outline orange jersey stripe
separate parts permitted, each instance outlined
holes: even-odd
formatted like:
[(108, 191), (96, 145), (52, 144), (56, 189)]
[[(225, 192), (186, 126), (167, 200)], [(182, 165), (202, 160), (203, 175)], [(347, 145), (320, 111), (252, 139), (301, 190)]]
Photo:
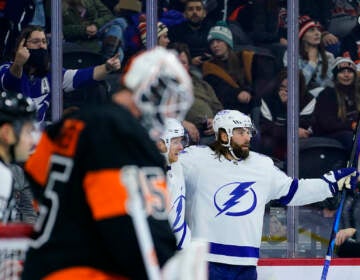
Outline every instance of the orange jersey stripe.
[(121, 181), (121, 173), (120, 169), (105, 170), (88, 172), (85, 176), (84, 181), (84, 188), (87, 200), (89, 205), (92, 210), (94, 219), (96, 220), (100, 220), (117, 216), (121, 216), (127, 214), (126, 203), (128, 196), (126, 188)]
[(30, 156), (25, 165), (25, 169), (32, 179), (42, 186), (45, 186), (48, 177), (48, 173), (50, 158), (52, 154), (53, 150), (53, 144), (47, 135), (48, 134), (43, 133), (39, 143), (36, 149), (35, 153)]
[(60, 132), (60, 136), (55, 139), (54, 141), (55, 147), (54, 146), (55, 152), (54, 150), (55, 153), (69, 157), (73, 157), (75, 153), (79, 137), (81, 132), (84, 128), (86, 124), (82, 121), (73, 119), (68, 119), (66, 120), (65, 120)]
[(73, 157), (75, 153), (79, 137), (81, 132), (85, 126), (84, 122), (79, 120), (71, 119), (66, 119), (61, 129), (59, 136), (53, 140), (44, 132), (36, 149), (34, 154), (30, 156), (30, 157), (26, 163), (25, 168), (26, 170), (36, 182), (42, 186), (45, 186), (48, 177), (48, 173), (50, 158), (54, 154), (62, 155), (68, 157)]
[(104, 272), (93, 268), (87, 267), (74, 267), (70, 268), (64, 269), (57, 271), (56, 271), (43, 278), (43, 280), (59, 280), (80, 279), (103, 280), (126, 280), (130, 278), (128, 278), (107, 273)]

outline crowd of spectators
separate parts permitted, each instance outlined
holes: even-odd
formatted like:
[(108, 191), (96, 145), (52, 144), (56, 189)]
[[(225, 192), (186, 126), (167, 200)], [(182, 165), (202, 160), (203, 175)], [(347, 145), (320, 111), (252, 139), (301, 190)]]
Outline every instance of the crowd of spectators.
[[(157, 27), (158, 45), (177, 51), (180, 60), (191, 76), (194, 89), (195, 102), (188, 113), (183, 124), (193, 143), (208, 143), (215, 138), (211, 120), (220, 109), (235, 109), (253, 117), (259, 133), (254, 147), (274, 158), (286, 160), (287, 80), (286, 72), (287, 62), (287, 0), (237, 1), (166, 0), (158, 2), (158, 22)], [(357, 123), (360, 109), (360, 94), (358, 88), (358, 72), (360, 60), (360, 26), (358, 19), (360, 8), (358, 1), (343, 1), (339, 0), (325, 1), (301, 0), (299, 22), (299, 105), (300, 111), (299, 138), (328, 137), (336, 139), (350, 152), (352, 144), (352, 135)], [(63, 26), (63, 44), (75, 44), (84, 50), (101, 54), (104, 64), (76, 71), (64, 70), (64, 90), (74, 89), (106, 78), (116, 71), (116, 80), (129, 61), (146, 47), (146, 0), (62, 0)], [(40, 121), (48, 120), (50, 105), (50, 95), (48, 45), (51, 35), (50, 24), (51, 12), (49, 0), (24, 0), (20, 1), (0, 1), (0, 19), (2, 24), (0, 32), (1, 90), (11, 89), (23, 92), (33, 98), (38, 105)]]

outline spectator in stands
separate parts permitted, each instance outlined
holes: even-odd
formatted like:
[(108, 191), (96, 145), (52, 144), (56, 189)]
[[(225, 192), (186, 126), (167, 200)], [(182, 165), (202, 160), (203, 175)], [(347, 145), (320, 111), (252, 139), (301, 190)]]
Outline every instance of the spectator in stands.
[[(279, 74), (277, 87), (274, 92), (262, 98), (261, 103), (260, 131), (261, 133), (261, 147), (263, 153), (276, 158), (280, 160), (284, 160), (286, 156), (287, 136), (287, 113), (288, 87), (287, 70), (285, 67)], [(310, 137), (312, 133), (311, 128), (311, 118), (315, 103), (315, 98), (305, 91), (304, 86), (304, 79), (300, 71), (299, 103), (300, 105), (299, 127), (298, 132), (299, 138), (306, 138)]]
[[(321, 41), (321, 36), (320, 25), (309, 17), (307, 16), (301, 16), (299, 19), (299, 50), (300, 54), (299, 61), (299, 68), (302, 72), (305, 78), (307, 90), (313, 90), (313, 95), (318, 96), (314, 92), (316, 88), (318, 93), (320, 88), (333, 85), (332, 80), (332, 73), (330, 67), (334, 59), (333, 55), (325, 50), (323, 43)], [(284, 62), (284, 65), (287, 66), (287, 53), (286, 51), (283, 58)]]
[[(35, 101), (38, 111), (38, 121), (42, 122), (50, 119), (48, 112), (51, 101), (51, 84), (50, 57), (48, 51), (48, 44), (43, 28), (36, 26), (32, 26), (23, 30), (19, 37), (15, 48), (13, 61), (1, 65), (0, 70), (0, 88), (17, 92), (23, 92), (26, 96), (30, 97)], [(83, 85), (90, 84), (105, 79), (107, 75), (113, 71), (119, 70), (121, 65), (117, 54), (115, 56), (107, 60), (105, 64), (100, 65), (83, 69), (63, 70), (63, 91), (70, 91), (79, 88)]]
[(200, 133), (200, 144), (206, 144), (214, 140), (214, 131), (212, 126), (213, 118), (217, 112), (223, 109), (223, 107), (221, 103), (218, 99), (213, 89), (207, 82), (200, 78), (195, 74), (190, 71), (190, 63), (191, 59), (190, 52), (186, 44), (182, 43), (175, 43), (170, 45), (170, 48), (176, 50), (178, 54), (179, 58), (181, 62), (189, 73), (192, 80), (194, 97), (194, 102), (184, 119), (194, 124), (195, 124)]
[(359, 118), (360, 106), (360, 94), (357, 83), (356, 65), (350, 58), (338, 57), (331, 66), (335, 87), (327, 87), (320, 93), (316, 103), (314, 114), (314, 121), (313, 125), (314, 135), (334, 138), (341, 142), (350, 153), (352, 146), (353, 133)]
[(212, 57), (209, 61), (204, 62), (202, 69), (204, 80), (208, 82), (211, 85), (224, 108), (236, 109), (248, 115), (257, 104), (253, 97), (252, 88), (249, 81), (245, 79), (245, 73), (244, 64), (242, 56), (242, 52), (233, 52), (233, 39), (231, 31), (227, 26), (225, 22), (218, 22), (217, 25), (211, 28), (207, 37)]
[(63, 12), (63, 33), (66, 41), (76, 43), (84, 47), (84, 48), (99, 52), (107, 59), (118, 53), (121, 61), (123, 60), (124, 54), (122, 46), (124, 40), (123, 33), (127, 25), (125, 20), (121, 18), (116, 18), (108, 8), (99, 0), (62, 0)]
[[(161, 22), (158, 22), (157, 25), (157, 45), (165, 48), (169, 45), (170, 41), (168, 35), (168, 29), (166, 25)], [(146, 46), (146, 35), (147, 37), (146, 28), (146, 18), (144, 17), (142, 17), (138, 27), (140, 33), (141, 41), (145, 48)]]
[[(340, 46), (340, 42), (338, 37), (331, 33), (328, 29), (331, 16), (331, 10), (333, 6), (333, 1), (322, 1), (304, 0), (300, 0), (299, 3), (299, 14), (302, 16), (306, 15), (313, 19), (314, 21), (319, 22), (322, 27), (321, 32), (321, 40), (325, 48), (335, 56), (339, 56)], [(287, 36), (287, 19), (286, 21), (287, 13), (286, 9), (287, 5), (287, 0), (283, 1), (279, 1), (282, 8), (279, 14), (280, 32), (282, 37), (286, 40)]]
[(201, 66), (204, 61), (207, 57), (208, 50), (207, 45), (207, 36), (210, 29), (213, 25), (206, 17), (206, 12), (204, 4), (202, 0), (187, 0), (185, 5), (184, 16), (186, 21), (180, 24), (173, 26), (169, 28), (169, 37), (171, 42), (179, 42), (186, 43), (189, 48), (192, 60), (191, 59), (191, 64), (195, 66)]

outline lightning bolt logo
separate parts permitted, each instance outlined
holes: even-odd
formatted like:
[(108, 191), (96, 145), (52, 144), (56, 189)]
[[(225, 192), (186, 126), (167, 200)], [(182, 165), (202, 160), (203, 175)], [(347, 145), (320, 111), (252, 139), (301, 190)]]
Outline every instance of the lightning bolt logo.
[(181, 195), (176, 199), (173, 206), (175, 207), (176, 205), (176, 216), (175, 220), (172, 225), (172, 231), (175, 233), (180, 232), (180, 237), (177, 245), (177, 249), (181, 249), (184, 242), (187, 231), (186, 224), (186, 222), (184, 218), (182, 218), (182, 215), (184, 211), (185, 196)]
[[(231, 183), (223, 186), (216, 192), (214, 199), (214, 203), (219, 212), (216, 217), (224, 213), (229, 216), (240, 216), (245, 215), (251, 212), (255, 209), (257, 202), (256, 194), (252, 188), (249, 188), (256, 182), (246, 182), (242, 183)], [(230, 210), (240, 203), (242, 198), (249, 193), (253, 194), (245, 199), (253, 199), (251, 206), (249, 208), (242, 211), (235, 212), (235, 211), (231, 212)], [(223, 203), (219, 206), (217, 202), (217, 197), (218, 193), (233, 186), (235, 184), (235, 186), (231, 192), (227, 195), (231, 196)]]
[(174, 207), (177, 201), (178, 201), (177, 205), (176, 206), (176, 218), (173, 224), (173, 228), (177, 228), (176, 227), (179, 223), (181, 219), (181, 215), (183, 210), (183, 200), (185, 200), (185, 197), (181, 195), (182, 196), (178, 197), (174, 204)]

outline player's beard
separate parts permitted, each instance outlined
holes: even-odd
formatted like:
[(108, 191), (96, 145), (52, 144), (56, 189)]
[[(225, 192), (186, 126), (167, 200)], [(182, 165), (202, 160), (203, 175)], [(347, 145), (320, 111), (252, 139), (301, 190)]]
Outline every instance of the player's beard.
[(250, 147), (250, 143), (244, 145), (244, 146), (246, 145), (247, 149), (246, 149), (241, 146), (237, 144), (232, 142), (231, 145), (234, 155), (240, 159), (246, 159), (249, 155)]

